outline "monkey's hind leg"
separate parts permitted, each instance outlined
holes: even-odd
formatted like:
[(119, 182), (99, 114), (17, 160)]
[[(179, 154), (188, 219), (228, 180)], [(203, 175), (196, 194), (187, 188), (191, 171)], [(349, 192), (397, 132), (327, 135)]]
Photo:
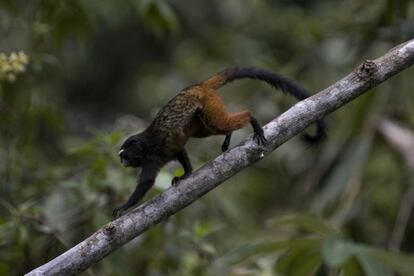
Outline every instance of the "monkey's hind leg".
[(222, 147), (221, 145), (222, 152), (224, 152), (228, 150), (230, 144), (232, 133), (233, 132), (231, 132), (227, 134), (224, 141), (223, 142)]
[(227, 136), (223, 144), (225, 150), (227, 148), (231, 138), (229, 135), (231, 132), (241, 128), (249, 123), (252, 125), (254, 132), (254, 138), (258, 143), (262, 145), (266, 143), (263, 130), (257, 120), (253, 117), (249, 111), (238, 112), (236, 113), (231, 113), (227, 112), (225, 106), (220, 97), (215, 94), (209, 94), (205, 102), (200, 114), (202, 121), (209, 128), (215, 130), (215, 134), (223, 134)]
[(256, 142), (262, 145), (265, 145), (267, 141), (264, 135), (264, 131), (258, 122), (257, 119), (252, 116), (250, 112), (246, 111), (232, 114), (225, 112), (217, 112), (211, 115), (204, 113), (204, 117), (207, 117), (206, 122), (208, 122), (209, 127), (216, 129), (218, 133), (227, 134), (224, 142), (221, 148), (227, 150), (230, 142), (231, 136), (231, 132), (241, 128), (248, 123), (251, 124), (254, 131), (254, 138)]
[(254, 137), (257, 142), (262, 145), (265, 145), (267, 142), (266, 138), (265, 138), (263, 129), (258, 122), (257, 119), (252, 116), (250, 122), (253, 128), (254, 132)]

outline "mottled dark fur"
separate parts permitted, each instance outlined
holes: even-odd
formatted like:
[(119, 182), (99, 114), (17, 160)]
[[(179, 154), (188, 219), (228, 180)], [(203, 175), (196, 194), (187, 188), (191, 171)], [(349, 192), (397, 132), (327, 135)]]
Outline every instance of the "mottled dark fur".
[[(123, 144), (119, 153), (121, 161), (125, 166), (142, 167), (142, 171), (139, 177), (137, 187), (125, 204), (113, 211), (115, 216), (136, 204), (152, 186), (161, 167), (171, 160), (178, 160), (182, 165), (185, 172), (183, 176), (173, 178), (172, 183), (176, 184), (179, 180), (189, 175), (192, 171), (191, 163), (184, 147), (189, 138), (194, 137), (199, 138), (214, 135), (227, 135), (221, 147), (224, 153), (229, 147), (232, 132), (250, 123), (253, 127), (255, 140), (260, 144), (266, 143), (263, 130), (257, 120), (247, 111), (232, 113), (227, 112), (223, 102), (217, 93), (217, 89), (231, 81), (244, 78), (248, 78), (261, 80), (276, 88), (301, 100), (309, 96), (308, 92), (292, 81), (270, 71), (254, 68), (234, 67), (213, 76), (200, 84), (194, 85), (183, 90), (167, 103), (159, 112), (148, 128), (141, 133), (129, 137)], [(325, 126), (323, 120), (317, 122), (317, 130), (315, 136), (305, 135), (305, 140), (310, 143), (320, 142), (325, 136)]]

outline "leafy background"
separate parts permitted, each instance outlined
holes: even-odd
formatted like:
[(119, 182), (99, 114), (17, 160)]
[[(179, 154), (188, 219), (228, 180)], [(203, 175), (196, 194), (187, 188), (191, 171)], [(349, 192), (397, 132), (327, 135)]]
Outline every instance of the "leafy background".
[[(143, 129), (163, 104), (181, 89), (230, 66), (245, 65), (271, 69), (296, 80), (315, 92), (330, 85), (364, 60), (375, 58), (397, 44), (414, 36), (414, 3), (408, 0), (350, 1), (265, 1), (261, 0), (239, 1), (129, 0), (125, 1), (39, 0), (0, 0), (0, 275), (21, 275), (51, 259), (85, 238), (110, 219), (111, 210), (125, 200), (134, 187), (136, 171), (120, 166), (116, 153), (125, 136)], [(414, 275), (414, 226), (411, 211), (414, 201), (412, 149), (414, 117), (413, 69), (409, 69), (328, 117), (330, 131), (329, 140), (318, 148), (307, 148), (297, 139), (291, 140), (266, 159), (242, 172), (203, 198), (131, 242), (88, 270), (82, 275)], [(225, 87), (222, 94), (230, 111), (250, 109), (264, 124), (291, 106), (295, 101), (273, 91), (262, 83), (243, 81)], [(194, 166), (198, 167), (219, 154), (222, 137), (190, 141), (188, 147)], [(168, 187), (173, 175), (182, 173), (179, 165), (172, 163), (162, 170), (148, 199)], [(235, 135), (233, 145), (245, 138), (252, 130), (247, 127)], [(396, 139), (402, 137), (409, 142), (401, 146)]]

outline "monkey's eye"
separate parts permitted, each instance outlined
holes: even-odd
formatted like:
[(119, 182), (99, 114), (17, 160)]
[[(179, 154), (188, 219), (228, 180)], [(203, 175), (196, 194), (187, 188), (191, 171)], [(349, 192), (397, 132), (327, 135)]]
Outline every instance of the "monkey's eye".
[(121, 155), (125, 150), (122, 148), (119, 152), (118, 154)]

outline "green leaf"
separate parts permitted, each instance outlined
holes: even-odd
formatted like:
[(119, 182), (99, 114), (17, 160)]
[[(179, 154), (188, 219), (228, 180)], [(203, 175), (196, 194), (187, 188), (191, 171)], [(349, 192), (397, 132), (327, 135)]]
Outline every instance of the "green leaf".
[(362, 275), (361, 267), (360, 266), (355, 257), (350, 257), (342, 267), (343, 276), (349, 276)]
[(296, 260), (296, 264), (291, 271), (289, 275), (296, 276), (304, 276), (313, 275), (315, 272), (320, 266), (322, 262), (322, 259), (320, 253), (315, 250), (308, 250), (303, 252), (300, 258)]
[(367, 248), (366, 250), (369, 255), (385, 264), (391, 268), (395, 271), (402, 275), (414, 275), (414, 257), (405, 255), (399, 253), (387, 252), (388, 251), (372, 248)]
[(161, 17), (162, 17), (166, 24), (170, 30), (170, 31), (175, 32), (178, 30), (179, 24), (178, 18), (172, 9), (167, 3), (168, 2), (160, 1), (158, 2), (157, 3), (157, 7)]
[(297, 245), (290, 247), (288, 252), (282, 257), (277, 261), (275, 269), (276, 269), (276, 272), (282, 273), (285, 275), (299, 276), (303, 276), (312, 275), (321, 264), (321, 256), (319, 250), (319, 246), (315, 246), (315, 244), (310, 243), (306, 244)]
[(310, 248), (312, 247), (317, 248), (320, 244), (321, 238), (301, 238), (301, 239), (278, 241), (266, 241), (258, 242), (254, 244), (240, 246), (232, 250), (226, 254), (215, 260), (215, 266), (220, 267), (228, 267), (233, 264), (238, 263), (246, 259), (256, 255), (272, 253), (276, 252), (283, 251), (293, 248)]
[(173, 33), (177, 32), (179, 28), (179, 21), (174, 11), (166, 0), (144, 0), (142, 1), (135, 1), (133, 2), (139, 14), (142, 18), (145, 24), (158, 36), (164, 35), (166, 31)]
[(206, 236), (219, 230), (222, 229), (222, 226), (218, 225), (216, 222), (212, 221), (207, 221), (205, 222), (196, 222), (193, 226), (193, 232), (194, 236), (198, 239), (202, 239), (206, 237)]
[(318, 217), (305, 214), (293, 214), (285, 216), (270, 221), (270, 224), (286, 224), (293, 225), (299, 228), (310, 232), (319, 234), (324, 236), (336, 234), (336, 230), (331, 227), (324, 221)]
[(386, 267), (380, 262), (376, 259), (372, 257), (364, 250), (358, 250), (355, 255), (362, 267), (364, 271), (367, 276), (393, 276), (393, 274), (391, 270)]
[(200, 247), (200, 248), (202, 251), (211, 255), (215, 255), (216, 253), (216, 249), (212, 244), (208, 243), (202, 243)]
[(353, 248), (350, 243), (338, 238), (334, 237), (329, 237), (322, 242), (322, 255), (324, 260), (329, 267), (337, 268), (343, 265), (349, 258), (353, 252)]

